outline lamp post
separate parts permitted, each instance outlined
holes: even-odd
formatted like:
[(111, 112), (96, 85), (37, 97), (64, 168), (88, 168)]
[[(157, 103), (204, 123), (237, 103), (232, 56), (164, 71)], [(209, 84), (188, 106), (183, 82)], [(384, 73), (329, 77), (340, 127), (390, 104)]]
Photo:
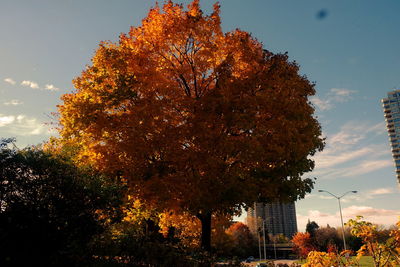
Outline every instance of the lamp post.
[(264, 249), (264, 259), (266, 262), (266, 241), (265, 237), (266, 239), (265, 234), (265, 218), (263, 221), (263, 235)]
[(357, 193), (357, 191), (349, 191), (345, 193), (339, 197), (335, 195), (328, 191), (324, 190), (318, 190), (318, 192), (325, 192), (331, 195), (337, 199), (339, 204), (340, 218), (341, 218), (342, 232), (344, 248), (344, 250), (347, 250), (345, 238), (344, 226), (343, 221), (341, 208), (341, 204), (340, 199), (346, 195), (346, 194), (351, 193)]
[(261, 262), (261, 256), (262, 258), (261, 253), (260, 232), (260, 228), (258, 226), (258, 220), (259, 222), (257, 215), (257, 203), (254, 203), (255, 219), (256, 228), (258, 237), (259, 253), (259, 258)]

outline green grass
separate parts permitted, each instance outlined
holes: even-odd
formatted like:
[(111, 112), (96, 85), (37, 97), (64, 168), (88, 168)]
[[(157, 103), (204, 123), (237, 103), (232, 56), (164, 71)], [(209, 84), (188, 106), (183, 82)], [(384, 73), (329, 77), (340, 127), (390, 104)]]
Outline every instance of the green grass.
[(362, 256), (359, 261), (360, 267), (374, 267), (373, 260), (371, 256)]

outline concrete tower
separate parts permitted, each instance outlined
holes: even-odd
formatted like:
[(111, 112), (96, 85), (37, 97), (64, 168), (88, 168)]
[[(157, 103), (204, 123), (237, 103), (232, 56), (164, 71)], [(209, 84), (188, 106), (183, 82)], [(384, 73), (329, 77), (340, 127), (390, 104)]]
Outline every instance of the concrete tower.
[(400, 90), (395, 90), (388, 93), (388, 97), (381, 100), (382, 101), (387, 128), (393, 158), (396, 170), (396, 177), (400, 183)]

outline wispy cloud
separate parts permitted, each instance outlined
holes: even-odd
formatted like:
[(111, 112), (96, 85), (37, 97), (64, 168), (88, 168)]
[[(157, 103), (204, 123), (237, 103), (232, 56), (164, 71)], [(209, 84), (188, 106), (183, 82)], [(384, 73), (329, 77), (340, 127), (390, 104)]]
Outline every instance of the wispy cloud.
[(17, 83), (11, 78), (5, 78), (4, 81), (12, 85), (15, 85)]
[(321, 110), (323, 111), (331, 109), (333, 106), (333, 105), (329, 99), (325, 100), (322, 99), (317, 97), (312, 97), (311, 100), (312, 103)]
[[(360, 215), (364, 217), (364, 219), (373, 223), (388, 226), (390, 226), (396, 223), (400, 214), (400, 210), (377, 209), (373, 207), (367, 206), (362, 206), (352, 205), (352, 206), (342, 209), (343, 219), (346, 223), (349, 219), (353, 219), (357, 216)], [(332, 226), (336, 227), (340, 226), (340, 216), (339, 212), (333, 213), (328, 213), (322, 212), (318, 210), (309, 210), (307, 214), (297, 214), (297, 219), (299, 227), (299, 231), (305, 231), (305, 227), (307, 223), (308, 219), (315, 221), (318, 225), (323, 226), (328, 224)]]
[(332, 97), (338, 102), (345, 102), (351, 99), (351, 95), (355, 93), (356, 93), (356, 91), (343, 88), (333, 88), (329, 90), (328, 96)]
[(35, 89), (39, 89), (39, 87), (38, 83), (32, 81), (26, 80), (25, 80), (21, 82), (21, 85), (24, 86), (31, 87), (29, 88)]
[(364, 139), (369, 135), (377, 135), (386, 133), (386, 128), (384, 122), (377, 123), (372, 125), (370, 123), (366, 122), (354, 121), (350, 121), (343, 125), (338, 133), (333, 134), (330, 138), (330, 143), (333, 145), (351, 145), (355, 144)]
[(350, 121), (342, 126), (338, 132), (327, 136), (327, 145), (323, 152), (317, 154), (314, 158), (316, 167), (313, 173), (319, 177), (324, 179), (357, 176), (378, 170), (393, 165), (390, 155), (390, 150), (387, 144), (379, 144), (374, 143), (374, 138), (385, 133), (385, 127), (383, 123), (374, 124), (363, 122)]
[[(389, 216), (393, 216), (396, 222), (400, 214), (400, 210), (395, 210), (379, 209), (368, 206), (359, 206), (353, 205), (351, 206), (343, 209), (343, 215), (347, 217), (355, 217), (359, 215), (361, 215), (365, 217), (365, 218), (370, 217), (372, 217), (371, 221), (380, 221), (380, 219), (376, 217)], [(382, 222), (385, 224), (388, 222)]]
[(333, 88), (329, 90), (329, 92), (323, 97), (313, 97), (310, 99), (313, 104), (322, 111), (324, 111), (332, 109), (335, 105), (335, 103), (342, 103), (347, 101), (351, 99), (352, 98), (352, 94), (356, 93), (358, 91), (341, 88)]
[(57, 91), (60, 89), (56, 87), (52, 84), (46, 84), (45, 86), (45, 90), (56, 91)]
[(368, 192), (369, 195), (374, 195), (372, 196), (380, 195), (393, 194), (394, 192), (393, 188), (377, 188), (379, 189), (375, 189)]
[[(385, 187), (387, 188), (377, 188), (366, 191), (359, 191), (355, 194), (348, 194), (340, 200), (344, 203), (353, 203), (357, 202), (361, 203), (365, 203), (365, 201), (384, 197), (387, 197), (387, 195), (400, 193), (400, 189), (389, 188)], [(318, 193), (314, 192), (314, 193), (307, 195), (306, 198), (319, 199), (325, 200), (334, 199), (334, 197), (325, 193)]]
[(363, 203), (368, 200), (375, 199), (383, 197), (386, 197), (386, 195), (394, 194), (399, 193), (398, 189), (388, 188), (377, 188), (372, 190), (361, 192), (363, 191), (356, 193), (358, 194), (351, 194), (342, 199), (342, 202), (347, 203), (352, 203), (356, 202)]
[(359, 176), (387, 167), (393, 166), (393, 160), (367, 160), (365, 161), (357, 162), (352, 162), (349, 167), (344, 167), (338, 166), (332, 169), (326, 169), (322, 171), (315, 172), (316, 175), (320, 175), (321, 178), (327, 179), (331, 179), (351, 177)]
[(0, 114), (0, 125), (2, 133), (7, 134), (11, 136), (20, 136), (43, 135), (50, 135), (55, 133), (54, 131), (49, 128), (50, 127), (43, 122), (41, 122), (36, 118), (27, 116), (23, 114), (17, 115), (6, 115)]
[(374, 151), (373, 147), (366, 147), (358, 149), (357, 149), (353, 151), (339, 151), (335, 153), (330, 151), (329, 152), (329, 148), (327, 148), (326, 153), (322, 152), (321, 155), (320, 155), (316, 157), (316, 161), (318, 168), (329, 168), (339, 164), (348, 162), (348, 161), (362, 157), (367, 155)]
[(21, 101), (16, 99), (12, 99), (12, 100), (4, 102), (3, 104), (7, 106), (14, 106), (21, 105), (24, 103), (22, 102)]

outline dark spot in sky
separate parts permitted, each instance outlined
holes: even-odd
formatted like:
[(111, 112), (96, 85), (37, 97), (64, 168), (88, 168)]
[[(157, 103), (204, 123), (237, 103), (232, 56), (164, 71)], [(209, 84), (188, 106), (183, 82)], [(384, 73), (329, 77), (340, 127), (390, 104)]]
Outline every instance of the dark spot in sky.
[(318, 11), (316, 15), (316, 18), (320, 20), (322, 20), (326, 18), (328, 14), (328, 11), (326, 9), (322, 9)]

